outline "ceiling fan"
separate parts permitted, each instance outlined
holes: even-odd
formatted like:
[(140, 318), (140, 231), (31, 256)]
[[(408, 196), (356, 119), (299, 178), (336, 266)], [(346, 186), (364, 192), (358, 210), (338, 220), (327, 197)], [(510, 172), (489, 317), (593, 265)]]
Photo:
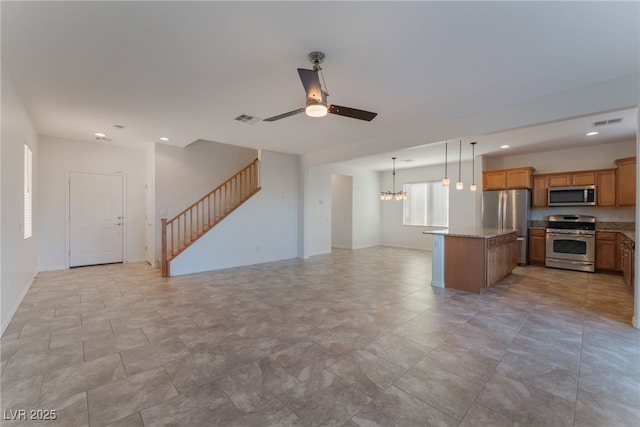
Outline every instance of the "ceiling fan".
[(377, 113), (347, 107), (339, 106), (334, 104), (330, 105), (327, 102), (328, 93), (321, 87), (320, 78), (322, 69), (320, 66), (326, 56), (321, 52), (311, 52), (308, 57), (313, 66), (312, 70), (298, 68), (298, 73), (306, 93), (306, 106), (292, 111), (264, 119), (264, 121), (272, 122), (278, 120), (304, 112), (311, 117), (323, 117), (328, 113), (362, 120), (369, 121), (376, 117)]

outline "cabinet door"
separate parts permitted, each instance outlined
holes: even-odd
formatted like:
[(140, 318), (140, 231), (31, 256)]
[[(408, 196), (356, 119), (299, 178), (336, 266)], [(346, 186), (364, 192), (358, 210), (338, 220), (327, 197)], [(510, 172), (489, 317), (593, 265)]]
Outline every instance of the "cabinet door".
[(624, 244), (624, 235), (620, 233), (618, 233), (616, 237), (616, 271), (623, 271)]
[(549, 175), (534, 175), (533, 178), (532, 205), (533, 208), (544, 208), (548, 207), (548, 183)]
[(520, 169), (506, 170), (506, 182), (507, 188), (512, 189), (531, 189), (531, 169), (527, 168)]
[(636, 157), (616, 160), (616, 164), (618, 165), (617, 174), (617, 183), (616, 187), (617, 193), (617, 206), (635, 206), (636, 180)]
[(572, 174), (553, 174), (549, 176), (549, 181), (548, 183), (549, 187), (563, 187), (572, 185)]
[(596, 172), (596, 181), (597, 203), (598, 207), (616, 207), (616, 171), (612, 169), (613, 170), (602, 170)]
[(616, 233), (612, 232), (596, 232), (596, 252), (595, 256), (596, 262), (596, 269), (603, 270), (610, 270), (612, 271), (616, 269)]
[(503, 170), (499, 170), (495, 171), (487, 171), (483, 172), (483, 190), (501, 190), (506, 188), (506, 172)]
[(629, 286), (632, 286), (633, 263), (632, 252), (629, 246), (625, 244), (623, 248), (623, 271), (625, 283)]
[(595, 185), (595, 171), (585, 171), (583, 172), (577, 172), (573, 174), (572, 179), (572, 185)]
[(498, 264), (498, 274), (497, 281), (501, 280), (501, 279), (507, 275), (507, 271), (509, 263), (508, 260), (508, 256), (507, 245), (503, 243), (498, 248), (497, 262)]
[(546, 237), (545, 230), (531, 229), (529, 232), (529, 263), (539, 263), (544, 264), (546, 256)]
[(486, 285), (490, 286), (497, 282), (498, 270), (498, 258), (497, 260), (498, 252), (498, 237), (494, 237), (487, 240), (486, 244), (487, 252), (486, 281)]

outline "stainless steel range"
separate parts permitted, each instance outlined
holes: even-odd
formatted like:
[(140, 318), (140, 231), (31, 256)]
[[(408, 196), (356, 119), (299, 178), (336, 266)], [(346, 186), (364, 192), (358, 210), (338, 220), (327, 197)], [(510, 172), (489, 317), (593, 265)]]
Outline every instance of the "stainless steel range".
[(595, 272), (595, 217), (582, 215), (550, 215), (548, 219), (548, 225), (546, 231), (546, 259), (545, 266), (550, 267), (589, 272)]

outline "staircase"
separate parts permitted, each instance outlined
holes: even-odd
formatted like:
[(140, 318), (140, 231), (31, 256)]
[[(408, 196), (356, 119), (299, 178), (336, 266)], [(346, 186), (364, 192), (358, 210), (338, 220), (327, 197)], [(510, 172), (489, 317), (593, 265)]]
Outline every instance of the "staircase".
[(254, 161), (171, 219), (161, 218), (161, 269), (163, 278), (170, 276), (170, 264), (172, 260), (261, 189), (259, 182), (259, 160), (255, 159)]

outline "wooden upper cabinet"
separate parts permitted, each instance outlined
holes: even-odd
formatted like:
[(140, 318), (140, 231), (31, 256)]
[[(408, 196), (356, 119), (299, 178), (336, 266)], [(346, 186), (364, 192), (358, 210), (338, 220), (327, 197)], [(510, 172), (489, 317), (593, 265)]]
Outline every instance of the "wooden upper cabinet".
[(548, 195), (549, 179), (549, 175), (534, 175), (533, 178), (532, 204), (532, 208), (544, 208), (548, 207)]
[(636, 192), (636, 156), (617, 160), (614, 162), (618, 165), (617, 172), (616, 192), (617, 194), (617, 206), (623, 207), (630, 206), (635, 206)]
[(595, 172), (596, 178), (597, 204), (598, 207), (616, 207), (616, 169), (610, 169), (608, 170), (599, 170)]
[(571, 175), (569, 174), (553, 174), (548, 176), (548, 186), (551, 187), (562, 187), (571, 186), (571, 180), (572, 182)]
[(533, 168), (519, 168), (517, 169), (507, 169), (506, 174), (507, 188), (512, 189), (530, 189), (532, 186), (532, 182)]
[(532, 188), (532, 178), (534, 169), (530, 167), (521, 167), (523, 168), (518, 168), (484, 171), (483, 174), (483, 190), (492, 190), (515, 189)]
[(549, 174), (549, 187), (561, 187), (583, 185), (594, 185), (596, 182), (595, 175), (595, 171), (583, 171), (579, 172), (572, 172), (556, 174)]
[(595, 171), (585, 171), (583, 172), (577, 172), (573, 173), (572, 178), (572, 185), (596, 185)]
[(483, 190), (501, 190), (506, 188), (506, 172), (503, 170), (496, 170), (494, 171), (483, 171)]

